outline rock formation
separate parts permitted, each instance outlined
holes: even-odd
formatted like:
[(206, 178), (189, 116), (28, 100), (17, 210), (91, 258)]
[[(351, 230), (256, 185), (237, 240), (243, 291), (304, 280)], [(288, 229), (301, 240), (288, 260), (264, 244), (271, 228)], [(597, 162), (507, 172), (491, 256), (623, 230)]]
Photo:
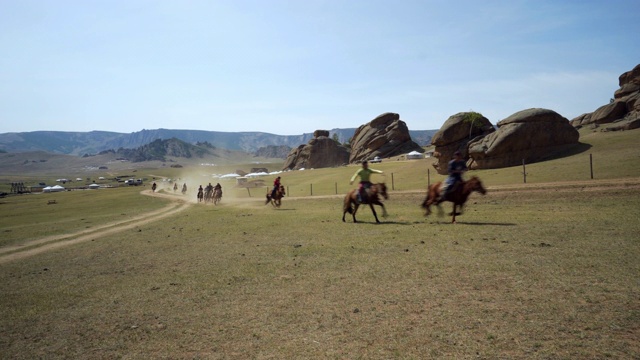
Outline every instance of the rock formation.
[(394, 113), (383, 113), (370, 122), (359, 127), (355, 132), (351, 142), (351, 154), (349, 160), (352, 163), (371, 159), (377, 156), (382, 158), (399, 155), (413, 151), (425, 152), (422, 148), (411, 139), (408, 128), (405, 122), (400, 119), (398, 114)]
[(619, 78), (619, 89), (615, 91), (613, 101), (609, 104), (602, 106), (592, 113), (583, 114), (571, 120), (573, 126), (578, 128), (582, 126), (589, 125), (595, 127), (604, 125), (603, 130), (630, 130), (640, 127), (640, 63), (633, 70), (623, 73)]
[(348, 163), (349, 159), (349, 149), (341, 145), (329, 137), (329, 131), (323, 130), (316, 130), (312, 139), (305, 145), (301, 145), (291, 150), (285, 161), (283, 170), (292, 170), (304, 168), (319, 168), (339, 166)]
[(495, 131), (493, 126), (488, 119), (478, 113), (472, 112), (463, 112), (451, 116), (447, 119), (439, 131), (433, 135), (431, 142), (435, 147), (434, 156), (439, 159), (433, 165), (439, 174), (447, 174), (447, 164), (452, 159), (454, 151), (462, 151), (463, 157), (467, 158), (467, 146), (470, 141), (479, 137), (482, 137)]
[(551, 110), (535, 108), (521, 111), (516, 113), (497, 123), (498, 130), (487, 135), (470, 141), (467, 148), (468, 156), (473, 160), (470, 165), (471, 169), (483, 169), (507, 167), (522, 164), (523, 158), (526, 163), (533, 163), (552, 156), (555, 152), (567, 146), (577, 144), (579, 139), (579, 133), (569, 122), (566, 118)]

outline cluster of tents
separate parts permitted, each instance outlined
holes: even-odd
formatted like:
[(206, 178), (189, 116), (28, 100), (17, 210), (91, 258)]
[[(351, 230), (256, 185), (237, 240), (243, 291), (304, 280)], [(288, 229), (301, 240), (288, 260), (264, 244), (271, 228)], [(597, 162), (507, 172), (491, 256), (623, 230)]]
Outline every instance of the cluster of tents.
[[(48, 186), (43, 188), (42, 190), (44, 193), (61, 192), (66, 190), (63, 186), (57, 185), (53, 186)], [(90, 189), (99, 189), (100, 187), (100, 185), (94, 183), (90, 185), (87, 187)]]
[(54, 185), (56, 186), (48, 186), (44, 188), (43, 189), (42, 191), (46, 193), (54, 192), (58, 192), (65, 191), (65, 188), (59, 185)]

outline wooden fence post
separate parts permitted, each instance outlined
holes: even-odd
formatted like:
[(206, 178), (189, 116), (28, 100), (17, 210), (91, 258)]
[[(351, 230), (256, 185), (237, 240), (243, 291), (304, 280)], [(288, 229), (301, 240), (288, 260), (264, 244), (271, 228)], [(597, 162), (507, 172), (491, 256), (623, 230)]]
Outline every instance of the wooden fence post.
[(526, 177), (527, 173), (526, 172), (525, 159), (522, 159), (523, 172), (521, 173), (523, 173), (524, 183), (526, 183)]
[(594, 179), (593, 172), (593, 170), (592, 155), (590, 152), (589, 156), (590, 160), (590, 173), (591, 179)]

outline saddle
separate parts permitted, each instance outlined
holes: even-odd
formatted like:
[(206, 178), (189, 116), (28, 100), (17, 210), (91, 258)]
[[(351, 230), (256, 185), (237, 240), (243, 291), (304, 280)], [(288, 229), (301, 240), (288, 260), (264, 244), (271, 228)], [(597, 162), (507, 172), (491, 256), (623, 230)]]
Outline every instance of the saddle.
[(357, 202), (360, 204), (367, 204), (370, 197), (370, 190), (366, 188), (362, 187), (363, 188), (359, 188), (357, 192)]

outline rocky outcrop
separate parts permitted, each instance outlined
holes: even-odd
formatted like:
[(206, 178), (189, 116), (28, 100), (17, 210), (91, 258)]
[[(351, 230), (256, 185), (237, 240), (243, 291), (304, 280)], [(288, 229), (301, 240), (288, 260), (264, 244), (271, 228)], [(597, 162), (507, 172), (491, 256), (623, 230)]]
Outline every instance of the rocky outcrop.
[(609, 104), (603, 105), (592, 113), (583, 114), (571, 120), (571, 125), (578, 128), (587, 125), (595, 127), (602, 126), (603, 130), (628, 130), (640, 127), (640, 63), (633, 70), (623, 73), (619, 78), (619, 89), (615, 91), (613, 101)]
[(447, 164), (452, 158), (455, 151), (462, 151), (463, 157), (467, 158), (467, 146), (470, 141), (482, 137), (495, 131), (493, 126), (488, 119), (478, 113), (472, 112), (463, 112), (451, 116), (447, 119), (439, 131), (435, 133), (431, 140), (431, 144), (435, 146), (434, 156), (438, 159), (433, 166), (440, 174), (447, 174)]
[(355, 132), (351, 142), (351, 154), (349, 160), (352, 163), (371, 159), (377, 156), (382, 158), (399, 155), (413, 151), (423, 152), (424, 150), (416, 143), (412, 140), (406, 123), (400, 119), (399, 114), (393, 113), (383, 113), (370, 122), (359, 127)]
[(551, 110), (535, 108), (520, 111), (497, 123), (498, 130), (485, 136), (470, 141), (467, 148), (468, 156), (473, 160), (470, 165), (471, 169), (483, 169), (507, 167), (522, 164), (523, 158), (526, 163), (532, 163), (548, 158), (558, 151), (568, 146), (577, 144), (579, 139), (579, 133), (569, 122), (566, 118)]
[(341, 145), (329, 137), (329, 131), (321, 130), (314, 131), (314, 137), (305, 145), (301, 145), (291, 151), (287, 157), (284, 164), (283, 170), (295, 170), (305, 168), (320, 168), (340, 166), (349, 162), (349, 149)]

